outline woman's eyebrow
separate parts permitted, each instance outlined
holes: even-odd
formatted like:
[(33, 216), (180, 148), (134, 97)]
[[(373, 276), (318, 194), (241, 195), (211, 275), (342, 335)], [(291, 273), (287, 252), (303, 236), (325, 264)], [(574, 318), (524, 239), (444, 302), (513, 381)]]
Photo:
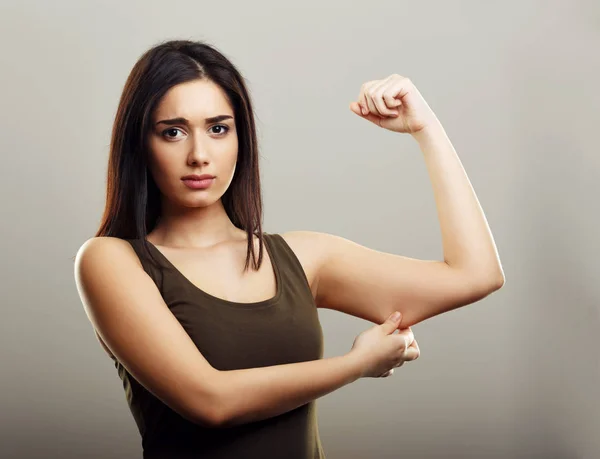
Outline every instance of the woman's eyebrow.
[[(189, 127), (189, 122), (186, 118), (178, 117), (179, 118), (168, 119), (162, 120), (157, 122), (156, 125), (163, 123), (168, 125), (183, 124)], [(218, 116), (206, 118), (205, 120), (205, 124), (208, 124), (222, 121), (228, 119), (233, 119), (233, 117), (229, 115), (218, 115)]]

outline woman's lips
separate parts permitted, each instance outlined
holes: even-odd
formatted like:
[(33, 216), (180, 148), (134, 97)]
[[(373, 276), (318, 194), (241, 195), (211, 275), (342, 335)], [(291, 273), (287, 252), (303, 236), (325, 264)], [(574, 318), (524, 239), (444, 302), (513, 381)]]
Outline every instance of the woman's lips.
[(211, 186), (214, 180), (214, 178), (206, 178), (208, 179), (197, 180), (187, 179), (183, 180), (184, 184), (190, 188), (193, 189), (205, 189)]

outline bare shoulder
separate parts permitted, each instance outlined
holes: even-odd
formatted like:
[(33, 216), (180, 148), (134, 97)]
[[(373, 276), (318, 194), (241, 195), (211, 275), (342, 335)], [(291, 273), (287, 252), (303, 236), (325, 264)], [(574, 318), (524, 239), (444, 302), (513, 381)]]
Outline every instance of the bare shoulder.
[(103, 347), (123, 365), (134, 378), (148, 390), (181, 415), (196, 422), (218, 423), (227, 412), (220, 401), (220, 378), (218, 373), (205, 359), (180, 323), (169, 309), (155, 283), (144, 270), (135, 251), (128, 241), (115, 238), (101, 237), (88, 240), (81, 247), (76, 257), (75, 276), (80, 297), (87, 315)]
[(314, 263), (327, 256), (327, 245), (335, 236), (325, 233), (315, 231), (303, 230), (295, 230), (282, 233), (280, 234), (297, 254), (297, 255), (301, 256), (308, 262)]
[(84, 242), (79, 249), (77, 253), (75, 262), (76, 276), (82, 268), (85, 270), (88, 265), (100, 259), (108, 260), (112, 257), (118, 257), (113, 261), (118, 262), (124, 258), (133, 261), (141, 267), (141, 263), (135, 252), (129, 243), (125, 240), (114, 237), (92, 237)]
[[(140, 261), (130, 244), (125, 240), (114, 237), (94, 237), (85, 241), (78, 250), (75, 261), (74, 274), (77, 289), (87, 314), (91, 315), (90, 306), (96, 303), (92, 297), (105, 277), (101, 273), (112, 266), (129, 267), (134, 269), (138, 268), (143, 269)], [(96, 336), (103, 349), (112, 359), (116, 358), (95, 329), (94, 331)], [(108, 287), (106, 284), (100, 287)]]
[(105, 284), (109, 279), (104, 273), (109, 270), (118, 271), (122, 274), (133, 271), (137, 271), (137, 268), (143, 269), (140, 261), (130, 244), (125, 240), (113, 237), (94, 237), (85, 241), (81, 246), (76, 255), (74, 267), (74, 275), (79, 294), (84, 302), (84, 308), (88, 305), (87, 298), (89, 294), (110, 286)]

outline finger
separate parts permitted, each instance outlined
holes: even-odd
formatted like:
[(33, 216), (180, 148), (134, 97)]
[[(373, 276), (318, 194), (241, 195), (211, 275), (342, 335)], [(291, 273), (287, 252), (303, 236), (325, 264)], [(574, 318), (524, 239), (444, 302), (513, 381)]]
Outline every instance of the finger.
[(387, 116), (382, 106), (383, 102), (378, 95), (378, 88), (385, 84), (385, 81), (381, 81), (374, 84), (369, 87), (368, 92), (368, 97), (371, 101), (375, 108), (374, 114), (381, 117)]
[(402, 75), (392, 74), (388, 79), (389, 83), (384, 91), (382, 96), (388, 108), (396, 108), (401, 106), (402, 102), (395, 88), (396, 88), (395, 82), (404, 78)]
[(370, 82), (372, 83), (367, 83), (365, 86), (364, 95), (369, 113), (379, 116), (379, 112), (376, 107), (374, 101), (372, 100), (371, 93), (371, 87), (378, 83), (375, 82)]
[(398, 317), (394, 319), (393, 314), (390, 314), (390, 315), (380, 326), (384, 331), (386, 334), (390, 334), (394, 333), (398, 326), (398, 325), (402, 319), (402, 315), (399, 311), (395, 311), (400, 315)]
[(394, 109), (395, 109), (396, 114), (399, 114), (399, 109), (402, 105), (402, 101), (399, 99), (395, 98), (395, 95), (393, 91), (389, 88), (387, 88), (383, 94), (383, 98), (387, 107)]
[[(401, 102), (402, 97), (406, 96), (413, 87), (412, 82), (409, 78), (400, 76), (396, 76), (398, 77), (391, 79), (386, 89), (387, 99), (391, 99), (396, 100)], [(396, 106), (401, 105), (401, 104), (394, 103), (393, 105)]]
[(380, 127), (381, 127), (381, 123), (382, 117), (378, 115), (377, 110), (373, 108), (369, 108), (369, 103), (367, 97), (366, 87), (367, 83), (362, 86), (361, 91), (358, 97), (358, 104), (361, 116), (365, 119)]
[(361, 104), (357, 102), (351, 102), (350, 105), (350, 109), (355, 113), (361, 116), (363, 115), (362, 108)]
[(371, 97), (378, 111), (378, 114), (383, 117), (395, 116), (399, 113), (397, 111), (388, 107), (384, 98), (384, 93), (388, 92), (390, 88), (390, 78), (387, 78), (380, 83), (375, 85), (371, 88)]
[(414, 340), (414, 335), (412, 331), (413, 330), (408, 329), (407, 330), (401, 331), (398, 335), (403, 341), (403, 346), (401, 346), (405, 349), (409, 348), (412, 343)]
[(370, 113), (369, 105), (368, 103), (366, 94), (363, 94), (361, 97), (361, 104), (363, 116), (368, 116)]
[(358, 98), (359, 105), (361, 106), (361, 112), (363, 116), (365, 116), (369, 115), (369, 108), (367, 99), (366, 94), (366, 87), (368, 83), (364, 83), (361, 87)]
[(419, 358), (420, 354), (420, 350), (413, 348), (408, 348), (404, 353), (403, 359), (406, 361), (413, 361)]
[[(363, 109), (363, 105), (353, 101), (350, 105), (350, 109), (356, 114), (369, 121), (380, 126), (381, 117), (374, 115), (370, 114), (367, 108)], [(364, 114), (365, 111), (368, 114)]]
[(420, 349), (416, 340), (416, 339), (414, 340), (413, 341), (410, 346), (412, 348), (416, 348), (414, 349), (420, 350)]
[(412, 361), (417, 359), (420, 355), (420, 350), (416, 342), (417, 341), (414, 341), (409, 348), (408, 348), (404, 351), (403, 356), (404, 360), (408, 361)]

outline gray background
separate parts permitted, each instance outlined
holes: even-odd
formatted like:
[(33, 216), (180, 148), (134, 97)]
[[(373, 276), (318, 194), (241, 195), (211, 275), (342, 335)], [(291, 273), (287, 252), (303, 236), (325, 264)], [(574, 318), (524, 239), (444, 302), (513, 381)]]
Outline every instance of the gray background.
[[(410, 136), (385, 131), (358, 117), (347, 106), (356, 99), (362, 83), (397, 73), (410, 77), (441, 120), (456, 149), (482, 205), (496, 241), (507, 280), (504, 288), (482, 301), (423, 322), (413, 327), (422, 355), (386, 379), (362, 379), (318, 400), (319, 426), (327, 458), (600, 458), (600, 373), (596, 339), (599, 331), (598, 232), (600, 5), (597, 1), (474, 1), (285, 2), (45, 1), (3, 1), (0, 9), (2, 164), (0, 175), (3, 316), (0, 322), (0, 456), (8, 458), (141, 458), (140, 440), (116, 371), (95, 338), (75, 289), (72, 256), (97, 229), (103, 209), (110, 129), (124, 81), (139, 55), (160, 40), (175, 38), (206, 39), (227, 55), (246, 77), (257, 110), (265, 204), (265, 230), (273, 233), (305, 228), (340, 235), (372, 248), (427, 260), (442, 258), (441, 238), (431, 186), (418, 146)], [(355, 336), (373, 324), (329, 310), (321, 310), (327, 357), (348, 352)]]

